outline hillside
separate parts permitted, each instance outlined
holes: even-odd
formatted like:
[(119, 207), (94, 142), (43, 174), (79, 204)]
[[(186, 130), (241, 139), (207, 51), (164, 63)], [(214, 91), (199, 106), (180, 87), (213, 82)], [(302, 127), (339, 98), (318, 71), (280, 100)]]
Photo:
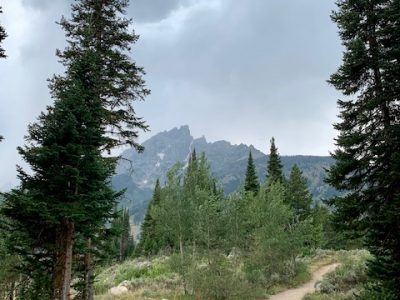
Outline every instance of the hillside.
[[(126, 192), (120, 204), (129, 209), (134, 218), (134, 223), (141, 223), (157, 177), (164, 183), (167, 171), (177, 162), (186, 163), (189, 154), (194, 148), (198, 153), (205, 152), (211, 165), (211, 170), (226, 194), (233, 192), (243, 183), (249, 150), (251, 149), (259, 178), (262, 182), (265, 177), (265, 168), (267, 160), (267, 155), (252, 146), (248, 146), (244, 144), (234, 145), (226, 141), (208, 142), (205, 137), (195, 139), (191, 134), (188, 125), (158, 133), (143, 143), (145, 151), (139, 154), (133, 149), (124, 150), (115, 175), (112, 180), (113, 187), (118, 190), (126, 188)], [(282, 156), (284, 171), (287, 176), (293, 164), (297, 163), (303, 171), (315, 200), (326, 198), (334, 194), (336, 191), (323, 182), (325, 174), (324, 169), (330, 166), (333, 162), (332, 157), (314, 156)], [(266, 150), (269, 146), (266, 142)]]

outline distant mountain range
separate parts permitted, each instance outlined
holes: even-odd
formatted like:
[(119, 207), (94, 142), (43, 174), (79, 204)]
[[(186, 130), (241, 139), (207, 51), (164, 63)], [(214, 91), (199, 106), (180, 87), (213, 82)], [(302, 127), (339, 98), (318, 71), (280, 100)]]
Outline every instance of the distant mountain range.
[[(188, 126), (181, 127), (159, 133), (142, 143), (145, 148), (144, 152), (139, 154), (133, 149), (129, 149), (123, 152), (122, 157), (117, 166), (116, 174), (112, 180), (113, 187), (118, 190), (126, 188), (125, 196), (120, 201), (121, 206), (128, 208), (133, 216), (134, 222), (138, 224), (142, 221), (156, 181), (158, 177), (161, 183), (165, 182), (167, 171), (177, 162), (187, 163), (190, 153), (195, 149), (198, 154), (205, 152), (211, 167), (211, 171), (227, 194), (236, 190), (243, 184), (249, 151), (251, 150), (260, 182), (265, 180), (268, 156), (253, 147), (242, 144), (234, 145), (226, 141), (208, 142), (205, 137), (196, 139), (192, 137)], [(324, 183), (325, 171), (333, 162), (332, 157), (320, 156), (281, 156), (285, 174), (289, 174), (291, 168), (295, 163), (300, 167), (308, 181), (309, 188), (315, 200), (331, 197), (337, 192), (331, 187)], [(279, 147), (279, 140), (277, 146)]]

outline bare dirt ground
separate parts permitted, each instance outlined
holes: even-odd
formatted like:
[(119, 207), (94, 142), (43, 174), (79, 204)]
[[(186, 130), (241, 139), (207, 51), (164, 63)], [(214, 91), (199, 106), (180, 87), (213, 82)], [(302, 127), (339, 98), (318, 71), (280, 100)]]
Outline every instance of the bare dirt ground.
[(339, 264), (335, 263), (333, 264), (327, 265), (320, 268), (313, 273), (312, 280), (305, 284), (297, 288), (291, 289), (272, 296), (268, 300), (301, 300), (307, 293), (311, 293), (315, 291), (315, 285), (318, 281), (322, 280), (323, 275), (328, 273), (334, 271)]

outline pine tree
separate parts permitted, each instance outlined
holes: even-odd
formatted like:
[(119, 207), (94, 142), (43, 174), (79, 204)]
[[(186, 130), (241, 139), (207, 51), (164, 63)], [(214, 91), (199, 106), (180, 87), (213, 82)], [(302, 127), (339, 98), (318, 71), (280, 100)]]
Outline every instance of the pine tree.
[(112, 211), (119, 194), (112, 191), (108, 181), (114, 171), (116, 158), (101, 156), (104, 150), (110, 151), (113, 147), (128, 144), (140, 151), (142, 147), (135, 140), (138, 134), (138, 129), (146, 130), (147, 126), (135, 113), (132, 100), (142, 100), (148, 92), (141, 77), (143, 70), (135, 65), (129, 57), (130, 44), (135, 42), (138, 38), (129, 28), (131, 21), (123, 18), (128, 1), (120, 0), (106, 0), (102, 1), (82, 0), (72, 5), (72, 17), (69, 21), (63, 18), (60, 23), (66, 32), (68, 39), (68, 47), (62, 52), (56, 52), (66, 68), (65, 75), (53, 77), (50, 85), (55, 104), (39, 117), (39, 121), (29, 127), (28, 145), (19, 149), (20, 154), (32, 168), (34, 174), (29, 174), (18, 168), (22, 186), (8, 194), (3, 212), (12, 220), (9, 229), (21, 232), (21, 238), (30, 246), (23, 248), (24, 257), (30, 269), (38, 269), (43, 274), (49, 274), (41, 288), (45, 292), (41, 298), (68, 299), (71, 282), (74, 244), (75, 237), (81, 234), (88, 242), (93, 237), (98, 236), (108, 219), (112, 217)]
[[(19, 257), (14, 253), (10, 253), (7, 248), (6, 242), (10, 240), (10, 236), (5, 236), (10, 233), (5, 232), (0, 225), (0, 299), (15, 299), (11, 297), (17, 292), (17, 286), (16, 284), (23, 275), (18, 273), (17, 267), (19, 264)], [(0, 215), (0, 224), (4, 224), (6, 221), (3, 216)], [(2, 196), (0, 193), (0, 207), (2, 204)]]
[(152, 198), (148, 206), (146, 214), (143, 222), (141, 226), (141, 237), (138, 245), (135, 252), (135, 255), (153, 255), (157, 253), (160, 249), (162, 245), (162, 240), (160, 241), (161, 237), (157, 235), (157, 228), (156, 224), (157, 220), (152, 216), (152, 208), (158, 206), (161, 202), (161, 188), (160, 184), (159, 179), (157, 179), (154, 190)]
[[(31, 144), (23, 148), (19, 148), (19, 152), (27, 163), (31, 165), (34, 171), (33, 175), (25, 173), (20, 167), (19, 174), (21, 182), (21, 187), (6, 196), (6, 205), (3, 210), (8, 217), (13, 220), (11, 230), (21, 232), (28, 236), (29, 248), (34, 250), (29, 257), (35, 257), (35, 264), (41, 264), (40, 256), (49, 257), (45, 262), (51, 264), (40, 268), (44, 273), (48, 272), (52, 276), (46, 281), (51, 281), (51, 288), (50, 297), (60, 299), (68, 297), (71, 278), (72, 257), (75, 235), (81, 231), (94, 234), (105, 222), (111, 215), (110, 213), (118, 196), (107, 183), (109, 178), (113, 173), (116, 160), (101, 157), (102, 132), (90, 126), (82, 126), (90, 123), (94, 118), (90, 110), (96, 108), (85, 105), (80, 97), (68, 97), (56, 103), (55, 107), (50, 109), (47, 115), (42, 114), (41, 119), (29, 129), (29, 140)], [(84, 90), (80, 90), (76, 95), (85, 96)], [(35, 265), (31, 268), (39, 268)]]
[(286, 201), (294, 211), (296, 216), (297, 216), (301, 219), (303, 219), (309, 215), (310, 213), (312, 201), (312, 197), (308, 190), (307, 183), (306, 179), (303, 177), (302, 172), (299, 167), (295, 164), (292, 168), (288, 182), (287, 181)]
[(245, 183), (244, 187), (245, 191), (250, 191), (256, 194), (258, 193), (260, 186), (257, 175), (256, 174), (255, 166), (253, 160), (251, 150), (249, 153), (247, 168), (246, 170)]
[(281, 161), (278, 151), (277, 147), (275, 145), (275, 140), (273, 136), (270, 142), (271, 143), (270, 150), (269, 159), (267, 165), (267, 182), (270, 184), (274, 182), (277, 182), (284, 183), (283, 167)]
[(125, 209), (121, 209), (123, 210), (118, 211), (116, 219), (115, 217), (111, 224), (111, 229), (114, 233), (111, 241), (113, 244), (115, 251), (113, 255), (113, 260), (116, 261), (122, 262), (132, 254), (134, 245), (133, 244), (133, 236), (131, 231), (131, 227), (129, 211)]
[(330, 200), (335, 209), (336, 224), (354, 237), (365, 235), (367, 246), (375, 258), (369, 265), (370, 274), (377, 288), (384, 292), (393, 293), (393, 298), (383, 294), (376, 298), (389, 299), (400, 299), (400, 167), (400, 108), (399, 104), (400, 76), (399, 50), (400, 46), (400, 1), (341, 1), (337, 3), (339, 10), (332, 15), (333, 21), (337, 23), (345, 51), (342, 65), (330, 79), (330, 83), (343, 93), (347, 99), (338, 101), (341, 121), (333, 126), (340, 132), (336, 141), (337, 148), (333, 155), (337, 163), (329, 170), (328, 182), (338, 189), (346, 192), (344, 196)]
[(138, 36), (131, 32), (130, 25), (133, 21), (123, 17), (129, 2), (125, 0), (107, 0), (101, 1), (81, 0), (77, 3), (72, 5), (72, 16), (71, 20), (62, 19), (60, 23), (67, 35), (69, 46), (63, 51), (56, 51), (62, 63), (67, 69), (67, 73), (63, 76), (55, 76), (52, 81), (52, 94), (63, 96), (65, 87), (74, 83), (74, 74), (78, 71), (84, 71), (86, 75), (84, 83), (90, 90), (92, 98), (100, 102), (101, 109), (98, 113), (99, 124), (108, 135), (104, 137), (103, 150), (109, 150), (116, 146), (127, 144), (140, 151), (144, 148), (135, 141), (138, 136), (138, 130), (145, 130), (149, 128), (142, 119), (137, 117), (133, 106), (134, 100), (142, 100), (151, 92), (145, 87), (145, 83), (141, 76), (144, 74), (143, 68), (137, 66), (131, 59), (129, 55), (131, 44), (137, 42)]

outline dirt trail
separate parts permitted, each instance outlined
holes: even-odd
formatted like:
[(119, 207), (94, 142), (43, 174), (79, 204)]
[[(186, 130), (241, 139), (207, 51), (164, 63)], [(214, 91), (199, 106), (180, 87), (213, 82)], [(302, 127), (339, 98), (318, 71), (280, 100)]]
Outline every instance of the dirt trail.
[(318, 281), (322, 280), (323, 275), (330, 272), (334, 271), (339, 264), (338, 263), (334, 263), (320, 268), (313, 273), (312, 280), (305, 284), (297, 288), (291, 289), (272, 296), (268, 299), (271, 300), (301, 300), (307, 293), (314, 292), (315, 290), (315, 285)]

